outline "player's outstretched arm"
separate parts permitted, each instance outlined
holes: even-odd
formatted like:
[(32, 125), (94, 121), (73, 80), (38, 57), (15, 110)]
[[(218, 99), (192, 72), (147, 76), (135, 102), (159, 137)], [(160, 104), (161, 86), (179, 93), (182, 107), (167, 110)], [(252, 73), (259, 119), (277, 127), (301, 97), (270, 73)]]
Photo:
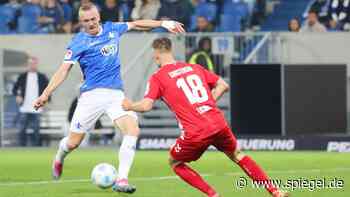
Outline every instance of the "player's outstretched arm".
[(215, 86), (212, 90), (212, 95), (213, 97), (216, 101), (220, 99), (223, 94), (229, 90), (229, 85), (221, 78), (219, 78)]
[(59, 68), (54, 74), (51, 79), (48, 85), (40, 96), (35, 101), (33, 105), (36, 110), (44, 106), (47, 102), (50, 96), (55, 89), (61, 85), (61, 84), (66, 78), (72, 66), (72, 64), (70, 63), (63, 63)]
[(159, 27), (163, 27), (172, 33), (184, 33), (185, 31), (183, 27), (184, 26), (183, 24), (176, 21), (166, 20), (161, 21), (159, 20), (135, 20), (137, 21), (129, 22), (128, 21), (129, 30), (133, 29), (140, 30), (150, 29)]
[(128, 99), (124, 99), (122, 105), (123, 109), (126, 111), (144, 112), (150, 111), (153, 107), (154, 100), (147, 98), (145, 98), (140, 101), (136, 102), (132, 102), (132, 101)]

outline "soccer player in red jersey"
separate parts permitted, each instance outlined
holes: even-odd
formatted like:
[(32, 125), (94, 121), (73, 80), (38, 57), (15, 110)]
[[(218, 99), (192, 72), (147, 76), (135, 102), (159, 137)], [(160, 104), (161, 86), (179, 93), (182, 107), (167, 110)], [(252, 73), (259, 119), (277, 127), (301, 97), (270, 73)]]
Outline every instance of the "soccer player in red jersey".
[(167, 38), (160, 38), (153, 41), (154, 57), (155, 62), (160, 65), (160, 69), (151, 76), (148, 83), (146, 93), (143, 100), (136, 102), (125, 99), (122, 105), (125, 110), (130, 110), (138, 112), (144, 112), (152, 110), (154, 100), (161, 99), (168, 105), (169, 109), (175, 113), (180, 126), (183, 132), (171, 149), (169, 162), (174, 172), (186, 182), (196, 188), (210, 197), (219, 197), (219, 194), (195, 171), (185, 163), (198, 160), (211, 144), (219, 150), (226, 154), (229, 158), (240, 166), (249, 177), (258, 182), (263, 183), (267, 191), (274, 197), (284, 197), (288, 196), (288, 192), (282, 192), (271, 183), (269, 178), (263, 170), (251, 158), (240, 151), (237, 146), (236, 139), (226, 121), (223, 114), (217, 106), (216, 102), (229, 88), (228, 84), (218, 76), (199, 65), (180, 62), (175, 61), (171, 48), (171, 41)]

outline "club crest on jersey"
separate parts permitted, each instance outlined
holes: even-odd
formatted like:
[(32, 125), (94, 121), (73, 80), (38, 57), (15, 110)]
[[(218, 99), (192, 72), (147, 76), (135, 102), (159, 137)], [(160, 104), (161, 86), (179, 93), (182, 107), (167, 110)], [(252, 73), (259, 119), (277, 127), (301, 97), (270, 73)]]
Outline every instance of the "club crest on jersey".
[(117, 50), (115, 46), (116, 45), (110, 44), (109, 45), (105, 45), (102, 49), (101, 47), (100, 53), (101, 52), (103, 56), (110, 56), (116, 54)]
[(108, 37), (111, 39), (115, 37), (114, 33), (110, 32), (109, 33)]

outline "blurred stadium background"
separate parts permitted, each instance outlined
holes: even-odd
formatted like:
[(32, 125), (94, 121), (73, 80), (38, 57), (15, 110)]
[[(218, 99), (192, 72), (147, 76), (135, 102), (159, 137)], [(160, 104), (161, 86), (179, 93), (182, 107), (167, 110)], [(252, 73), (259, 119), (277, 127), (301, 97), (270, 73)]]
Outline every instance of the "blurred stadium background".
[[(99, 6), (103, 21), (129, 21), (139, 19), (173, 19), (184, 23), (188, 32), (184, 35), (168, 35), (161, 29), (156, 29), (151, 32), (130, 32), (123, 36), (120, 47), (123, 77), (127, 95), (134, 100), (142, 98), (148, 77), (157, 69), (151, 58), (151, 44), (154, 38), (166, 35), (174, 41), (176, 58), (183, 61), (199, 61), (200, 55), (208, 68), (220, 75), (231, 84), (231, 91), (220, 100), (219, 105), (224, 112), (239, 140), (240, 147), (244, 150), (277, 151), (286, 151), (268, 160), (263, 158), (271, 153), (258, 152), (253, 155), (264, 162), (268, 169), (286, 170), (291, 168), (279, 168), (276, 159), (288, 163), (289, 159), (280, 159), (285, 155), (290, 155), (291, 165), (303, 163), (300, 169), (343, 169), (334, 174), (330, 172), (312, 174), (312, 177), (329, 176), (350, 180), (345, 174), (349, 174), (349, 161), (347, 153), (336, 155), (326, 152), (350, 152), (349, 111), (349, 76), (348, 66), (350, 62), (349, 50), (350, 42), (350, 0), (344, 0), (98, 0), (92, 1)], [(77, 8), (91, 0), (0, 0), (0, 7), (0, 114), (0, 147), (19, 147), (18, 129), (19, 125), (19, 109), (12, 91), (19, 74), (26, 71), (28, 59), (35, 57), (38, 61), (39, 71), (50, 77), (62, 62), (66, 47), (75, 32), (80, 30), (77, 18)], [(44, 110), (41, 116), (40, 131), (42, 149), (19, 149), (38, 156), (38, 160), (45, 163), (45, 167), (49, 171), (51, 159), (47, 156), (57, 146), (58, 140), (67, 134), (69, 109), (73, 101), (79, 94), (79, 85), (83, 79), (77, 64), (65, 82), (54, 94), (49, 105)], [(162, 103), (157, 103), (155, 111), (139, 115), (141, 134), (137, 148), (141, 150), (167, 150), (180, 132), (175, 118)], [(18, 193), (6, 187), (6, 183), (32, 181), (48, 180), (50, 175), (29, 174), (17, 174), (15, 178), (10, 177), (8, 172), (16, 173), (15, 162), (24, 155), (16, 149), (1, 148), (0, 153), (0, 191), (4, 191), (3, 196), (35, 196), (35, 191)], [(107, 117), (101, 117), (102, 126), (90, 133), (81, 146), (94, 148), (85, 151), (97, 152), (90, 159), (96, 158), (90, 165), (99, 161), (98, 153), (103, 153), (105, 149), (98, 149), (106, 146), (115, 147), (119, 144), (121, 136)], [(135, 176), (152, 176), (149, 170), (148, 174), (137, 170), (142, 165), (149, 165), (147, 159), (149, 152), (141, 152), (143, 160), (139, 158), (135, 165)], [(303, 193), (299, 196), (328, 196), (333, 192)], [(89, 172), (75, 174), (67, 172), (69, 178), (87, 178)], [(348, 196), (350, 191), (343, 190), (337, 196)], [(167, 176), (169, 172), (161, 172), (153, 176)], [(111, 153), (107, 158), (112, 162), (117, 162)], [(206, 172), (216, 170), (198, 165)], [(333, 165), (327, 164), (327, 158), (336, 161)], [(164, 151), (159, 158), (166, 159), (166, 152)], [(206, 51), (204, 44), (207, 40), (210, 44)], [(199, 196), (194, 191), (186, 196)], [(221, 177), (222, 185), (230, 187)], [(181, 194), (174, 192), (167, 196), (175, 196)], [(210, 158), (215, 161), (214, 153), (210, 153)], [(38, 164), (32, 163), (28, 165), (34, 168)], [(162, 196), (162, 193), (154, 193), (154, 196)], [(33, 132), (28, 128), (28, 137)], [(304, 154), (297, 151), (312, 151)], [(12, 154), (19, 157), (10, 159)], [(49, 192), (46, 196), (56, 196)], [(144, 193), (137, 196), (150, 196)], [(152, 157), (156, 162), (159, 157)], [(255, 196), (254, 190), (249, 195)], [(178, 190), (188, 188), (184, 186)]]

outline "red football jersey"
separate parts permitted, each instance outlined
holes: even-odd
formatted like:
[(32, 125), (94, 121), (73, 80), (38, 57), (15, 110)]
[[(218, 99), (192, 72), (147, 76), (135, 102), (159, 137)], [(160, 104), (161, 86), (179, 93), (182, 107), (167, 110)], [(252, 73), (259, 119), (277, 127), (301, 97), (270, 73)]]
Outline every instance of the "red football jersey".
[(155, 100), (162, 99), (175, 114), (177, 118), (180, 127), (184, 132), (184, 137), (195, 138), (199, 140), (209, 136), (219, 131), (227, 126), (224, 116), (220, 109), (217, 107), (216, 102), (213, 98), (211, 93), (211, 89), (214, 88), (219, 78), (217, 75), (205, 69), (200, 65), (178, 62), (174, 64), (169, 64), (162, 67), (155, 73), (151, 77), (148, 82), (145, 97)]

